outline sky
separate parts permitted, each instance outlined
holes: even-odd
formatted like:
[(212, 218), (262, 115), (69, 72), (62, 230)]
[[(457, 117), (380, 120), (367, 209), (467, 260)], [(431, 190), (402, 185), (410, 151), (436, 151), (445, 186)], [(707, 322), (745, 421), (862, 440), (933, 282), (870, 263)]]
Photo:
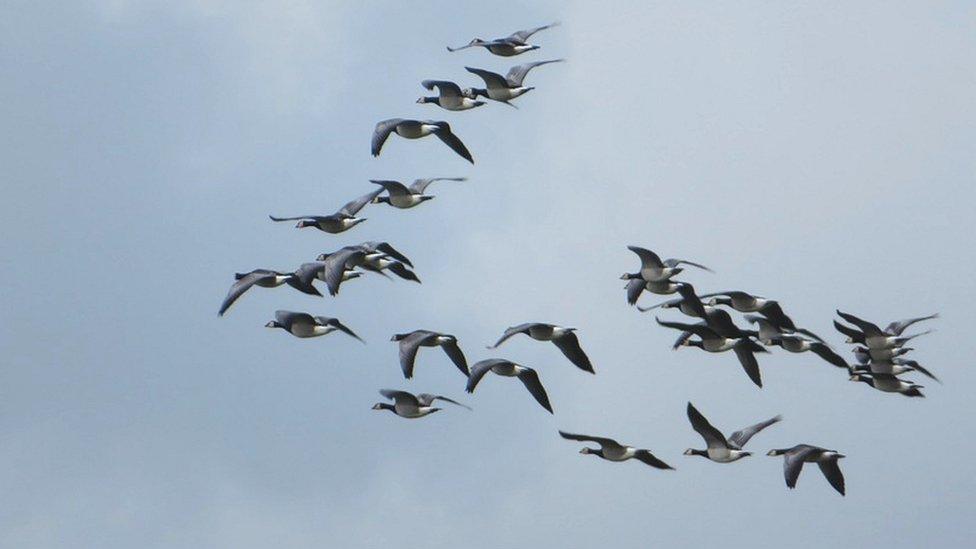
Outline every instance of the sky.
[[(630, 2), (608, 7), (588, 2), (403, 3), (106, 1), (4, 3), (0, 8), (0, 253), (5, 258), (0, 310), (0, 545), (7, 547), (373, 547), (409, 541), (431, 548), (586, 547), (612, 540), (618, 547), (698, 547), (719, 537), (728, 547), (877, 547), (962, 546), (971, 540), (976, 495), (972, 346), (965, 327), (974, 323), (973, 177), (976, 172), (976, 7), (970, 2)], [(882, 322), (939, 311), (913, 355), (945, 382), (906, 376), (926, 386), (924, 400), (879, 393), (813, 356), (775, 352), (760, 359), (766, 387), (754, 388), (731, 355), (669, 349), (676, 334), (625, 304), (620, 274), (638, 266), (630, 243), (710, 265), (715, 274), (690, 269), (681, 276), (701, 292), (739, 289), (778, 299), (788, 314), (850, 356), (830, 322), (837, 308)], [(222, 319), (215, 314), (236, 272), (259, 268), (290, 270), (319, 254), (368, 240), (386, 240), (412, 258), (422, 285), (367, 276), (320, 300), (285, 288), (249, 291)], [(391, 334), (422, 328), (454, 333), (470, 361), (502, 356), (538, 370), (556, 413), (547, 415), (516, 380), (488, 376), (472, 396), (443, 352), (422, 349), (413, 380), (402, 379)], [(437, 198), (409, 211), (369, 205), (366, 223), (338, 236), (269, 221), (267, 215), (327, 214), (372, 188), (367, 179), (467, 176), (429, 188)], [(428, 77), (480, 84), (465, 65), (503, 72), (515, 62), (567, 58), (532, 72), (518, 110), (494, 103), (462, 114), (415, 103)], [(688, 447), (704, 447), (684, 415), (689, 400), (726, 434), (779, 413), (786, 419), (750, 441), (754, 456), (729, 465), (681, 455)], [(374, 123), (390, 117), (446, 119), (476, 158), (471, 167), (436, 140), (391, 139), (377, 159), (367, 150)], [(794, 492), (784, 487), (781, 458), (765, 457), (766, 450), (807, 442), (843, 451), (847, 497), (833, 491), (814, 466), (805, 469)], [(519, 337), (492, 351), (485, 349), (507, 327), (532, 320), (574, 326), (598, 374), (578, 371), (551, 345)], [(607, 436), (651, 450), (676, 472), (584, 456), (557, 429)], [(382, 387), (443, 394), (470, 404), (415, 421), (371, 410)], [(336, 335), (303, 341), (263, 327), (278, 308), (338, 317), (368, 342)], [(444, 48), (559, 20), (563, 25), (532, 37), (542, 48), (513, 59)]]

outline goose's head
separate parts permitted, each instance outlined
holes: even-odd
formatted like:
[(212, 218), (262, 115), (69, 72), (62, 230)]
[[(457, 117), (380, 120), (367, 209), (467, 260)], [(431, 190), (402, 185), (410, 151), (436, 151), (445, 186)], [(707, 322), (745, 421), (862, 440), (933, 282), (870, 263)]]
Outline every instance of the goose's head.
[(267, 328), (284, 328), (281, 324), (274, 320), (267, 322), (265, 326)]
[(767, 454), (767, 456), (779, 456), (783, 455), (788, 451), (785, 449), (771, 449)]

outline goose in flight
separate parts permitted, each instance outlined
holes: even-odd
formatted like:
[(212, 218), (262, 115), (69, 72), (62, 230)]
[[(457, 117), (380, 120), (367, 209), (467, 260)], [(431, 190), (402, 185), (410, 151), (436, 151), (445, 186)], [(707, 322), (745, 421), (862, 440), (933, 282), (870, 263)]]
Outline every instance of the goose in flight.
[(445, 353), (455, 365), (466, 377), (470, 376), (466, 359), (459, 346), (455, 336), (448, 334), (425, 330), (416, 330), (412, 332), (392, 335), (391, 341), (398, 342), (400, 363), (405, 379), (412, 379), (416, 355), (421, 347), (441, 347)]
[(641, 268), (639, 272), (635, 273), (625, 273), (620, 279), (642, 279), (649, 282), (657, 282), (667, 280), (683, 271), (682, 264), (696, 267), (711, 272), (715, 272), (703, 265), (686, 260), (673, 258), (662, 261), (660, 257), (653, 251), (643, 248), (635, 246), (627, 246), (628, 249), (638, 255), (641, 261)]
[(365, 343), (359, 336), (337, 319), (323, 316), (313, 316), (307, 313), (279, 310), (275, 312), (275, 319), (266, 324), (266, 328), (280, 328), (299, 338), (308, 338), (322, 336), (337, 331), (341, 331), (361, 342)]
[(673, 470), (674, 468), (657, 458), (648, 450), (623, 445), (612, 439), (585, 435), (568, 433), (560, 430), (559, 433), (564, 439), (582, 442), (592, 442), (600, 445), (599, 449), (585, 447), (580, 450), (581, 454), (595, 455), (605, 460), (616, 462), (620, 462), (632, 459), (636, 459), (654, 468), (666, 470)]
[(750, 294), (745, 291), (729, 291), (704, 294), (699, 297), (704, 298), (710, 298), (707, 305), (712, 306), (724, 305), (743, 313), (758, 313), (764, 316), (780, 331), (784, 333), (798, 332), (823, 342), (822, 338), (810, 331), (797, 327), (791, 318), (786, 315), (777, 301)]
[(825, 477), (834, 489), (838, 491), (841, 495), (845, 495), (844, 478), (837, 461), (846, 456), (834, 450), (828, 450), (820, 447), (804, 444), (800, 444), (791, 448), (770, 450), (767, 456), (784, 456), (784, 472), (786, 484), (790, 490), (794, 488), (804, 463), (817, 463)]
[(433, 97), (420, 97), (417, 101), (418, 104), (435, 104), (446, 110), (453, 111), (461, 111), (475, 108), (484, 105), (485, 101), (479, 101), (472, 97), (463, 93), (461, 88), (455, 83), (450, 81), (434, 80), (424, 80), (420, 84), (428, 90), (434, 91), (435, 87), (438, 91), (438, 95)]
[(508, 57), (518, 55), (527, 51), (538, 49), (540, 46), (528, 44), (527, 40), (536, 33), (559, 25), (558, 21), (550, 24), (530, 29), (517, 31), (506, 37), (486, 41), (480, 38), (474, 38), (467, 45), (453, 48), (448, 45), (447, 50), (450, 52), (454, 52), (472, 47), (484, 47), (491, 53), (498, 56)]
[(410, 419), (414, 419), (426, 416), (442, 409), (431, 406), (435, 400), (447, 402), (471, 410), (471, 408), (465, 405), (444, 396), (422, 393), (417, 395), (404, 391), (384, 389), (379, 392), (384, 397), (394, 401), (393, 405), (386, 403), (375, 403), (372, 410), (389, 410), (398, 416)]
[(375, 127), (371, 143), (371, 152), (374, 157), (379, 156), (382, 148), (389, 137), (393, 133), (408, 139), (416, 139), (425, 137), (433, 134), (460, 156), (473, 164), (473, 159), (470, 153), (461, 140), (452, 132), (449, 124), (444, 121), (423, 120), (425, 121), (397, 118), (379, 121)]
[(303, 283), (294, 273), (285, 273), (264, 269), (256, 269), (246, 273), (235, 273), (235, 280), (222, 303), (218, 312), (218, 316), (223, 316), (233, 303), (252, 287), (257, 286), (267, 288), (274, 288), (286, 284), (304, 293), (321, 297), (321, 293), (310, 284)]
[(674, 350), (681, 346), (693, 346), (698, 347), (708, 352), (717, 353), (733, 350), (737, 357), (743, 369), (757, 387), (762, 387), (762, 381), (758, 361), (753, 353), (760, 352), (769, 352), (748, 338), (737, 338), (721, 336), (705, 324), (691, 324), (662, 321), (656, 317), (657, 323), (663, 326), (696, 335), (701, 339), (695, 340), (683, 335), (673, 346)]
[[(927, 331), (903, 337), (899, 337), (904, 328), (897, 335), (888, 333), (875, 324), (855, 316), (838, 310), (837, 313), (841, 318), (857, 327), (861, 333), (835, 322), (835, 328), (848, 336), (847, 343), (862, 343), (869, 349), (884, 349), (903, 346), (908, 341), (916, 337), (930, 333), (932, 331)], [(908, 319), (917, 321), (919, 319)], [(913, 322), (909, 322), (906, 327)]]
[(718, 429), (711, 425), (705, 417), (689, 402), (687, 406), (687, 414), (693, 428), (705, 441), (707, 449), (703, 450), (688, 448), (684, 454), (689, 456), (697, 455), (719, 463), (730, 463), (752, 454), (742, 448), (755, 435), (764, 429), (782, 420), (782, 416), (778, 415), (769, 419), (735, 432), (727, 439)]
[(894, 358), (900, 357), (914, 350), (914, 348), (908, 347), (896, 347), (877, 349), (869, 349), (865, 347), (859, 346), (852, 349), (857, 361), (862, 364), (866, 364), (872, 361), (879, 361), (890, 360)]
[(398, 181), (388, 180), (370, 180), (373, 184), (381, 185), (386, 192), (386, 196), (378, 196), (373, 199), (373, 203), (385, 203), (400, 209), (408, 209), (434, 198), (434, 196), (424, 194), (427, 187), (432, 183), (438, 181), (467, 181), (462, 177), (440, 177), (434, 178), (416, 179), (409, 187)]
[(642, 312), (646, 312), (656, 308), (676, 308), (686, 315), (704, 320), (707, 327), (711, 328), (714, 332), (721, 336), (735, 338), (754, 337), (758, 335), (755, 331), (743, 330), (736, 326), (728, 312), (718, 308), (704, 305), (696, 294), (693, 286), (689, 283), (679, 283), (678, 292), (682, 297), (647, 307), (636, 307)]
[(480, 96), (513, 106), (509, 101), (531, 91), (535, 87), (528, 87), (523, 84), (525, 78), (530, 70), (541, 65), (565, 61), (562, 59), (549, 60), (526, 63), (512, 67), (505, 76), (484, 69), (465, 67), (467, 71), (477, 75), (485, 82), (485, 88), (468, 88), (462, 91), (465, 96), (473, 99)]
[(507, 328), (496, 343), (487, 348), (492, 349), (496, 348), (508, 339), (517, 334), (524, 334), (538, 341), (550, 341), (577, 367), (592, 374), (595, 372), (589, 359), (580, 346), (579, 340), (575, 333), (576, 328), (567, 328), (551, 324), (534, 322), (526, 323)]
[(272, 221), (278, 222), (298, 220), (297, 228), (314, 227), (322, 231), (332, 234), (341, 233), (353, 227), (366, 220), (366, 218), (360, 218), (355, 215), (382, 192), (382, 188), (357, 198), (346, 204), (336, 213), (324, 216), (316, 216), (312, 215), (292, 217), (283, 217), (269, 216)]
[(682, 283), (669, 280), (655, 281), (646, 281), (639, 277), (631, 278), (629, 274), (621, 275), (621, 279), (628, 280), (625, 286), (627, 301), (629, 305), (636, 305), (641, 294), (645, 291), (660, 295), (671, 295), (678, 292)]
[(812, 352), (827, 362), (840, 368), (850, 369), (850, 365), (839, 355), (823, 342), (812, 340), (793, 334), (783, 333), (767, 319), (760, 316), (748, 315), (744, 317), (750, 322), (759, 325), (758, 339), (763, 345), (772, 346), (779, 346), (789, 352), (794, 353)]
[(887, 374), (896, 376), (916, 371), (942, 384), (941, 380), (927, 369), (914, 360), (910, 360), (899, 357), (893, 357), (893, 358), (881, 361), (869, 361), (868, 363), (855, 365), (851, 368), (851, 373), (864, 374)]
[(883, 392), (898, 393), (910, 397), (919, 397), (924, 398), (924, 395), (918, 390), (925, 387), (921, 385), (918, 385), (913, 382), (900, 379), (894, 375), (879, 373), (854, 373), (849, 377), (850, 381), (863, 382), (878, 390)]
[(320, 272), (318, 276), (326, 282), (330, 295), (336, 296), (342, 282), (349, 279), (348, 272), (358, 267), (383, 274), (383, 271), (388, 269), (401, 278), (420, 282), (419, 278), (404, 265), (410, 262), (404, 255), (392, 248), (387, 242), (367, 242), (359, 245), (347, 246), (332, 253), (323, 253), (318, 256), (318, 260), (322, 263)]
[(467, 393), (473, 393), (476, 387), (481, 380), (489, 371), (504, 377), (517, 377), (541, 406), (551, 413), (553, 412), (548, 396), (535, 370), (515, 363), (505, 359), (496, 359), (481, 360), (472, 366), (466, 388)]

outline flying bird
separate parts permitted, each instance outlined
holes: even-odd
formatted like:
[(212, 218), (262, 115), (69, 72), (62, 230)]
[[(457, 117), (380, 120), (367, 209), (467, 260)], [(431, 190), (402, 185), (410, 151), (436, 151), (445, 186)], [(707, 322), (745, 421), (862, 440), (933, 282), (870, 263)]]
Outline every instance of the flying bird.
[(790, 333), (797, 332), (808, 336), (822, 342), (822, 338), (814, 333), (796, 326), (792, 319), (784, 313), (781, 306), (777, 301), (757, 296), (741, 291), (728, 291), (705, 294), (699, 297), (706, 298), (711, 298), (707, 304), (711, 306), (724, 305), (743, 313), (758, 313), (766, 318), (779, 330), (784, 333)]
[(841, 318), (857, 327), (860, 332), (844, 326), (838, 322), (834, 322), (835, 328), (848, 336), (847, 343), (863, 343), (868, 349), (884, 349), (903, 346), (906, 342), (914, 338), (932, 332), (928, 331), (903, 337), (896, 335), (884, 331), (877, 325), (850, 314), (844, 313), (838, 310), (837, 313)]
[(575, 365), (579, 368), (590, 373), (595, 373), (591, 362), (580, 346), (579, 340), (575, 333), (576, 328), (567, 328), (551, 324), (534, 322), (521, 324), (516, 326), (507, 328), (497, 342), (487, 348), (492, 349), (496, 348), (512, 336), (519, 334), (524, 334), (538, 341), (550, 341)]
[(460, 156), (473, 164), (473, 159), (470, 153), (461, 140), (452, 132), (449, 124), (444, 121), (423, 120), (425, 121), (397, 118), (377, 122), (372, 138), (371, 147), (372, 156), (376, 157), (380, 155), (382, 147), (392, 133), (408, 139), (418, 139), (433, 134)]
[(398, 416), (410, 419), (414, 419), (426, 416), (442, 409), (431, 406), (434, 401), (438, 400), (454, 404), (469, 409), (472, 408), (446, 397), (424, 393), (416, 395), (403, 391), (384, 389), (379, 393), (386, 398), (394, 401), (393, 405), (386, 403), (377, 403), (373, 406), (373, 410), (389, 410)]
[(851, 373), (866, 374), (887, 374), (896, 376), (911, 372), (916, 371), (942, 384), (941, 380), (927, 369), (914, 360), (910, 360), (899, 357), (895, 357), (890, 359), (881, 361), (869, 361), (868, 363), (855, 365), (851, 367)]
[(900, 379), (894, 375), (889, 374), (877, 373), (866, 374), (862, 373), (854, 373), (849, 377), (850, 381), (863, 382), (878, 390), (883, 392), (898, 393), (908, 397), (924, 397), (920, 390), (925, 387), (912, 382)]
[(462, 91), (465, 96), (473, 99), (480, 96), (513, 106), (509, 101), (518, 97), (534, 89), (523, 84), (525, 78), (530, 70), (541, 65), (565, 61), (562, 59), (556, 59), (522, 64), (512, 67), (505, 76), (484, 69), (465, 67), (467, 71), (477, 75), (485, 82), (485, 88), (469, 88)]
[(769, 419), (735, 432), (727, 439), (718, 429), (711, 425), (705, 417), (689, 402), (687, 406), (687, 414), (693, 428), (705, 441), (707, 449), (703, 450), (688, 448), (684, 454), (689, 456), (697, 455), (719, 463), (729, 463), (750, 455), (752, 453), (742, 450), (746, 443), (755, 435), (764, 429), (782, 420), (780, 414)]
[(314, 227), (322, 231), (332, 234), (341, 233), (365, 221), (367, 218), (360, 218), (355, 215), (383, 191), (379, 189), (357, 198), (346, 204), (336, 213), (324, 216), (316, 216), (312, 215), (292, 217), (283, 217), (269, 216), (272, 221), (278, 222), (298, 220), (297, 228)]
[(553, 412), (548, 396), (535, 370), (515, 363), (505, 359), (485, 359), (474, 364), (471, 369), (466, 388), (467, 393), (473, 393), (476, 387), (483, 377), (490, 371), (500, 376), (507, 377), (517, 377), (541, 406), (551, 413)]
[(600, 445), (599, 449), (585, 447), (580, 450), (581, 454), (595, 455), (608, 461), (619, 462), (631, 459), (636, 459), (657, 469), (670, 470), (675, 469), (657, 458), (648, 450), (623, 445), (612, 439), (592, 436), (568, 433), (560, 430), (559, 434), (565, 439), (583, 442), (592, 442)]
[(841, 495), (845, 495), (844, 478), (837, 461), (846, 456), (835, 451), (804, 444), (800, 444), (791, 448), (770, 450), (767, 456), (784, 456), (784, 473), (787, 486), (791, 489), (795, 488), (797, 480), (804, 463), (817, 463), (825, 477), (834, 489), (838, 491)]
[(530, 29), (517, 31), (506, 37), (486, 41), (480, 38), (474, 38), (467, 45), (453, 48), (449, 46), (447, 48), (448, 52), (453, 52), (472, 47), (484, 47), (491, 53), (499, 56), (508, 57), (518, 55), (527, 51), (538, 49), (539, 46), (528, 44), (527, 41), (531, 36), (540, 31), (554, 27), (559, 25), (558, 21), (550, 24)]
[(313, 316), (307, 313), (279, 310), (275, 312), (275, 319), (266, 324), (266, 328), (280, 328), (299, 338), (319, 337), (336, 331), (340, 331), (364, 343), (362, 339), (350, 329), (335, 318), (320, 316)]
[(428, 90), (438, 89), (438, 96), (432, 97), (420, 97), (417, 101), (418, 104), (435, 104), (446, 110), (453, 111), (461, 111), (475, 108), (484, 105), (485, 101), (479, 101), (472, 97), (467, 96), (463, 93), (461, 88), (455, 83), (450, 81), (432, 80), (424, 80), (420, 84)]
[(466, 359), (459, 346), (455, 336), (448, 334), (425, 330), (416, 330), (412, 332), (392, 335), (391, 341), (398, 342), (400, 364), (405, 378), (410, 379), (413, 375), (415, 360), (420, 347), (441, 347), (454, 364), (466, 377), (470, 376)]
[(388, 196), (378, 196), (373, 199), (373, 203), (385, 203), (396, 208), (403, 209), (411, 208), (423, 202), (434, 198), (434, 196), (424, 194), (427, 187), (432, 183), (438, 181), (465, 181), (467, 178), (440, 178), (416, 179), (409, 187), (397, 181), (387, 180), (370, 180), (375, 184), (382, 185)]
[(708, 352), (717, 353), (733, 350), (737, 357), (742, 367), (752, 381), (761, 388), (762, 384), (760, 369), (754, 354), (755, 352), (768, 352), (749, 338), (732, 338), (718, 335), (715, 331), (704, 324), (691, 324), (662, 321), (656, 318), (660, 325), (699, 336), (700, 340), (693, 340), (685, 335), (674, 344), (675, 349), (681, 346), (693, 346), (698, 347)]
[(223, 316), (233, 303), (252, 287), (257, 286), (267, 288), (272, 288), (287, 284), (304, 293), (321, 297), (322, 295), (312, 285), (303, 283), (294, 273), (286, 273), (264, 269), (256, 269), (246, 273), (235, 273), (235, 280), (220, 307), (218, 315)]
[(627, 301), (629, 305), (636, 305), (641, 293), (645, 291), (660, 295), (669, 295), (677, 293), (682, 283), (669, 280), (655, 281), (646, 281), (639, 277), (631, 278), (629, 274), (623, 274), (620, 279), (629, 280), (625, 286)]
[(849, 369), (850, 367), (846, 360), (835, 352), (827, 345), (820, 341), (812, 340), (793, 334), (785, 334), (764, 317), (747, 315), (745, 319), (759, 326), (758, 338), (761, 343), (768, 346), (779, 346), (788, 352), (795, 353), (812, 352), (827, 362), (840, 368)]
[(642, 279), (649, 282), (655, 282), (667, 280), (683, 271), (682, 264), (696, 267), (711, 272), (715, 272), (703, 265), (686, 260), (673, 258), (662, 261), (660, 257), (653, 251), (643, 248), (635, 246), (627, 246), (628, 249), (637, 254), (641, 261), (641, 268), (639, 272), (635, 273), (626, 273), (620, 277), (623, 279)]

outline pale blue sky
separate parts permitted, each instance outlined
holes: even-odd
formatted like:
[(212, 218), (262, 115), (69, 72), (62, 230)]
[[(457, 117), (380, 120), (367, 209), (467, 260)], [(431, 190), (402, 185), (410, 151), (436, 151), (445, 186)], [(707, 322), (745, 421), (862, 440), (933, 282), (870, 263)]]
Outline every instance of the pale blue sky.
[[(971, 541), (974, 502), (972, 394), (973, 248), (976, 159), (976, 8), (969, 2), (748, 3), (634, 2), (609, 9), (585, 2), (496, 3), (279, 3), (117, 0), (88, 2), (6, 2), (0, 9), (0, 252), (6, 260), (0, 302), (0, 547), (373, 547), (410, 540), (430, 548), (587, 547), (615, 539), (621, 547), (696, 547), (720, 538), (733, 547), (880, 547), (959, 546)], [(779, 299), (794, 318), (849, 353), (829, 324), (835, 307), (881, 321), (939, 311), (938, 332), (917, 341), (917, 355), (946, 385), (909, 375), (928, 387), (924, 401), (871, 391), (816, 358), (778, 352), (761, 358), (766, 389), (753, 388), (732, 356), (668, 350), (674, 335), (625, 304), (619, 275), (637, 265), (627, 243), (702, 261), (718, 273), (687, 272), (700, 291), (740, 288)], [(286, 289), (249, 292), (223, 319), (215, 314), (235, 272), (259, 267), (288, 269), (342, 245), (386, 239), (413, 258), (423, 285), (369, 278), (349, 284), (338, 298), (315, 299)], [(402, 380), (391, 333), (426, 327), (456, 334), (470, 361), (501, 355), (538, 369), (557, 413), (549, 417), (514, 380), (488, 378), (472, 397), (442, 352), (422, 351), (415, 380)], [(365, 224), (338, 237), (268, 221), (267, 214), (327, 213), (369, 189), (369, 178), (409, 179), (437, 175), (471, 178), (430, 188), (437, 199), (411, 211), (368, 206)], [(518, 111), (496, 104), (460, 114), (414, 103), (426, 77), (478, 84), (465, 65), (504, 71), (517, 61), (568, 57), (569, 62), (534, 70)], [(758, 456), (726, 466), (680, 455), (701, 442), (684, 417), (688, 399), (725, 432), (781, 412), (786, 419), (749, 443)], [(369, 157), (368, 142), (375, 121), (393, 116), (448, 119), (477, 159), (472, 167), (434, 140), (391, 140), (379, 160)], [(781, 461), (761, 454), (803, 441), (843, 450), (848, 496), (836, 495), (814, 467), (792, 493), (783, 484)], [(592, 377), (575, 369), (551, 346), (515, 338), (495, 352), (483, 349), (509, 325), (531, 320), (575, 325), (598, 373)], [(556, 435), (559, 428), (608, 436), (650, 448), (678, 471), (598, 461)], [(370, 410), (381, 386), (446, 394), (472, 404), (414, 422)], [(369, 342), (338, 336), (305, 341), (262, 327), (279, 307), (339, 317)], [(450, 54), (443, 48), (553, 21), (564, 25), (533, 37), (542, 49), (511, 60), (472, 49)]]

